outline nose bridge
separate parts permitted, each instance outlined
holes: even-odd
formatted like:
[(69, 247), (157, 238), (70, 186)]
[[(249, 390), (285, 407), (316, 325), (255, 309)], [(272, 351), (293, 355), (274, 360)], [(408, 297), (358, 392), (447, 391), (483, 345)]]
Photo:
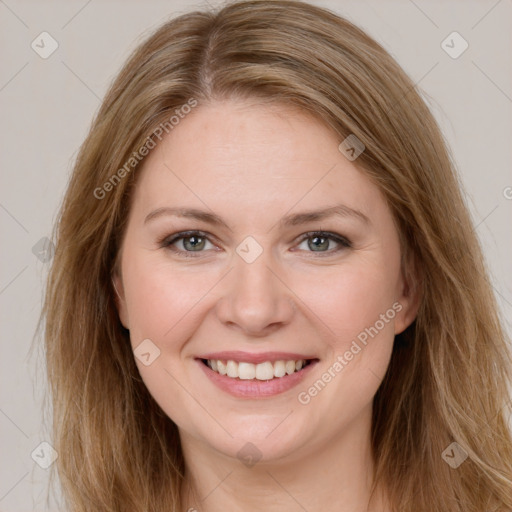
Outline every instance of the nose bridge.
[(271, 269), (276, 266), (272, 261), (271, 250), (266, 250), (254, 261), (250, 262), (238, 257), (235, 266), (233, 278), (235, 282), (234, 289), (239, 297), (247, 296), (257, 298), (266, 298), (265, 303), (269, 303), (274, 297), (275, 287), (275, 276)]
[(243, 330), (254, 334), (268, 330), (269, 326), (276, 326), (276, 324), (284, 324), (290, 321), (294, 309), (291, 303), (289, 291), (283, 283), (284, 279), (279, 279), (279, 265), (274, 261), (273, 252), (270, 248), (264, 248), (253, 239), (242, 242), (237, 248), (237, 253), (234, 257), (234, 267), (230, 275), (229, 284), (220, 303), (218, 313), (220, 318), (224, 323), (235, 324)]

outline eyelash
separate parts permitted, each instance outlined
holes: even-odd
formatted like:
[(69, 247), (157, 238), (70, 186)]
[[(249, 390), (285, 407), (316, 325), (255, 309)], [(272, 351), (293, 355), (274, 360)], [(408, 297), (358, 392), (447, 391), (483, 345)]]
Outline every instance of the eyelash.
[[(180, 232), (170, 236), (167, 236), (158, 242), (162, 248), (166, 248), (179, 255), (189, 258), (198, 258), (203, 251), (185, 251), (176, 249), (173, 244), (180, 240), (196, 236), (206, 239), (212, 243), (207, 233), (197, 230), (192, 230), (190, 231)], [(342, 246), (336, 249), (324, 252), (321, 251), (317, 253), (320, 257), (329, 256), (344, 249), (351, 248), (352, 244), (348, 238), (333, 233), (324, 231), (313, 231), (303, 234), (299, 240), (299, 244), (310, 238), (319, 237), (335, 241)], [(308, 252), (315, 253), (315, 251), (305, 251)]]

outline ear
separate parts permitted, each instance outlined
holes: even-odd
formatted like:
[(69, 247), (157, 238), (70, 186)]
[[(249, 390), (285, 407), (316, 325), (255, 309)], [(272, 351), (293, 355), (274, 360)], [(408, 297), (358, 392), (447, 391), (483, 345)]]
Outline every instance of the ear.
[(122, 324), (126, 329), (129, 329), (129, 321), (124, 289), (122, 278), (118, 269), (115, 269), (112, 274), (112, 282), (115, 294), (115, 301), (119, 317)]
[(402, 265), (401, 274), (397, 289), (396, 302), (400, 304), (401, 309), (397, 309), (397, 314), (395, 318), (395, 335), (399, 334), (412, 324), (416, 317), (420, 306), (423, 293), (423, 277), (418, 264), (415, 258), (411, 258)]

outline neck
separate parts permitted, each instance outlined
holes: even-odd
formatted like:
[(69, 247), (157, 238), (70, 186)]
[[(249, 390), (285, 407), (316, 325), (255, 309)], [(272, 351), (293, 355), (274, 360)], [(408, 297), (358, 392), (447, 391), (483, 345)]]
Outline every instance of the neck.
[(270, 512), (295, 510), (312, 512), (330, 510), (366, 512), (385, 512), (382, 491), (376, 490), (372, 496), (373, 473), (373, 462), (370, 445), (371, 407), (334, 438), (321, 441), (322, 445), (312, 443), (307, 447), (301, 447), (296, 452), (278, 460), (265, 458), (248, 468), (239, 460), (216, 451), (181, 432), (182, 447), (186, 465), (186, 471), (182, 487), (184, 511), (213, 512), (263, 510)]

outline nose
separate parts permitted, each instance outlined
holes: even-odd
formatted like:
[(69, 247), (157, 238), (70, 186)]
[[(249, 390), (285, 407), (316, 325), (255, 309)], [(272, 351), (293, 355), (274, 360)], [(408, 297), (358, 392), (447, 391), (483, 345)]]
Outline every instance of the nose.
[(216, 306), (218, 317), (222, 323), (231, 328), (240, 330), (248, 336), (257, 337), (263, 337), (290, 323), (296, 309), (294, 304), (293, 293), (287, 284), (287, 280), (281, 267), (271, 261), (270, 251), (265, 250), (252, 264), (235, 255), (234, 266), (227, 279), (223, 293)]

